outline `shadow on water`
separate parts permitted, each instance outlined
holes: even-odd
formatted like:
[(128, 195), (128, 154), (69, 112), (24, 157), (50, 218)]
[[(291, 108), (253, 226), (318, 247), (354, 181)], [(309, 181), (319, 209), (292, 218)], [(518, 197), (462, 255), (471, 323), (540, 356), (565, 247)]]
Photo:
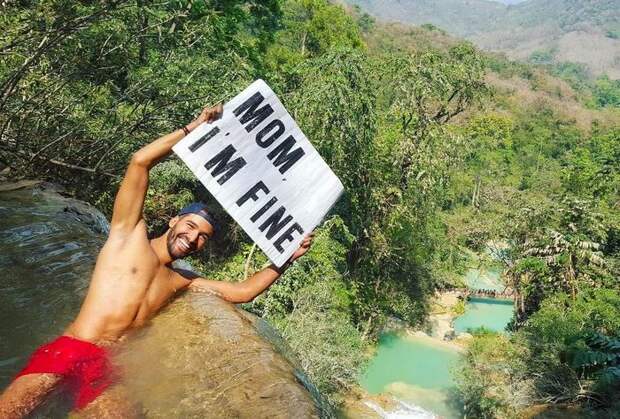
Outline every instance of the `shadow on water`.
[[(143, 407), (147, 417), (196, 417), (299, 418), (331, 416), (331, 411), (295, 361), (285, 343), (267, 323), (213, 296), (187, 293), (172, 304), (127, 342), (116, 354), (115, 361), (124, 372), (124, 383), (130, 396)], [(0, 287), (0, 388), (4, 388), (25, 364), (29, 355), (41, 344), (58, 336), (76, 315), (85, 294), (96, 256), (105, 239), (107, 223), (102, 215), (84, 203), (64, 198), (50, 189), (34, 188), (0, 192), (0, 266), (3, 276)], [(58, 394), (35, 417), (64, 417), (67, 413), (68, 399)]]

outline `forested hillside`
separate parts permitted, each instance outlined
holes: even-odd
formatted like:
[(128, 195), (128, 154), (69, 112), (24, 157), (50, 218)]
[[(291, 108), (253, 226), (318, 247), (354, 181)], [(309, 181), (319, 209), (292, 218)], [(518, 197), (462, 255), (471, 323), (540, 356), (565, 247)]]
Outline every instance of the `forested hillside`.
[(473, 1), (453, 0), (430, 1), (424, 0), (409, 1), (389, 0), (353, 0), (348, 3), (357, 5), (372, 15), (387, 20), (419, 25), (432, 24), (450, 33), (470, 40), (483, 49), (505, 53), (512, 58), (537, 60), (544, 56), (548, 63), (570, 62), (582, 64), (596, 76), (606, 74), (614, 79), (620, 78), (620, 42), (619, 38), (620, 4), (615, 0), (582, 1), (578, 0), (528, 0), (515, 5), (505, 5), (489, 0), (477, 0)]
[[(276, 92), (312, 143), (344, 184), (346, 192), (318, 231), (313, 248), (263, 295), (245, 307), (271, 322), (288, 342), (317, 386), (336, 406), (355, 384), (370, 348), (390, 316), (414, 326), (423, 324), (434, 292), (461, 286), (458, 279), (470, 253), (493, 243), (504, 243), (505, 274), (517, 294), (518, 307), (511, 336), (479, 332), (471, 345), (459, 375), (459, 391), (469, 417), (508, 417), (533, 405), (570, 404), (586, 416), (618, 413), (620, 314), (620, 200), (620, 116), (615, 87), (565, 81), (540, 68), (488, 54), (431, 26), (419, 28), (380, 24), (366, 14), (321, 0), (124, 2), (120, 1), (81, 3), (49, 0), (2, 5), (0, 44), (0, 168), (5, 179), (34, 178), (63, 183), (72, 193), (110, 214), (113, 197), (128, 160), (141, 145), (190, 121), (205, 104), (228, 100), (256, 78), (263, 78)], [(225, 222), (222, 234), (191, 262), (210, 278), (236, 281), (261, 268), (267, 260), (178, 160), (172, 157), (153, 169), (144, 214), (153, 232), (160, 232), (180, 206), (198, 198), (205, 199)]]

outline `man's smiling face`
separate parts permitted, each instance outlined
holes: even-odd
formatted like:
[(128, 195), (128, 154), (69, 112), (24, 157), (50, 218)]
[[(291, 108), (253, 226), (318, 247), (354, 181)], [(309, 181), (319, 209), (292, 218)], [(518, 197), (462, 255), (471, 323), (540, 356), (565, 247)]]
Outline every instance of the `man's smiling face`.
[(213, 237), (215, 231), (212, 225), (202, 217), (196, 214), (185, 214), (187, 215), (178, 216), (171, 219), (169, 224), (170, 228), (167, 234), (167, 249), (170, 255), (174, 259), (180, 259), (202, 249), (208, 240)]

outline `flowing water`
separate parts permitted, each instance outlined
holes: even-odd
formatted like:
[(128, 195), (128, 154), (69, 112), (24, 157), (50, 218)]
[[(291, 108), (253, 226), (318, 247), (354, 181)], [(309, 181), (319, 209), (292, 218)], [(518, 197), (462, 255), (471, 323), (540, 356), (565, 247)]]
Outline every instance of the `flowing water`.
[(427, 338), (389, 333), (381, 336), (376, 355), (371, 362), (361, 380), (360, 384), (371, 394), (388, 393), (394, 396), (401, 401), (419, 406), (428, 412), (411, 413), (409, 417), (429, 417), (429, 411), (447, 418), (457, 418), (461, 416), (459, 404), (454, 395), (454, 382), (450, 372), (459, 359), (459, 352), (451, 345)]
[(89, 276), (99, 249), (103, 243), (105, 224), (94, 216), (90, 217), (91, 224), (79, 221), (86, 212), (77, 201), (66, 200), (55, 194), (38, 189), (27, 189), (0, 193), (0, 269), (2, 276), (0, 283), (0, 387), (6, 386), (34, 349), (42, 343), (54, 338), (63, 331), (78, 311), (88, 285)]
[[(127, 341), (114, 360), (123, 371), (125, 392), (132, 400), (140, 405), (148, 418), (192, 417), (305, 418), (329, 414), (315, 389), (304, 375), (275, 331), (265, 322), (213, 296), (187, 293), (173, 303), (153, 320), (152, 324)], [(83, 203), (65, 198), (41, 187), (0, 192), (0, 269), (3, 275), (0, 284), (0, 389), (7, 385), (39, 345), (58, 336), (76, 315), (85, 293), (96, 256), (105, 238), (107, 224), (103, 216)], [(67, 398), (57, 397), (54, 402), (43, 408), (35, 417), (66, 417), (68, 408)]]

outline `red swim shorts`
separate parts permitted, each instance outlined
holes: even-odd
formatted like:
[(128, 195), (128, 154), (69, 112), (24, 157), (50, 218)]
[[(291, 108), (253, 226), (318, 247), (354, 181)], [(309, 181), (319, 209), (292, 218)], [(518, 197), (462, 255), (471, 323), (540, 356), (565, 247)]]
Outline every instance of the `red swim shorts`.
[(81, 409), (91, 402), (107, 389), (114, 381), (114, 369), (110, 361), (108, 351), (92, 343), (65, 336), (61, 336), (55, 340), (38, 348), (31, 357), (26, 367), (18, 374), (16, 378), (24, 375), (36, 373), (48, 373), (62, 375), (71, 389), (75, 394), (74, 409)]

